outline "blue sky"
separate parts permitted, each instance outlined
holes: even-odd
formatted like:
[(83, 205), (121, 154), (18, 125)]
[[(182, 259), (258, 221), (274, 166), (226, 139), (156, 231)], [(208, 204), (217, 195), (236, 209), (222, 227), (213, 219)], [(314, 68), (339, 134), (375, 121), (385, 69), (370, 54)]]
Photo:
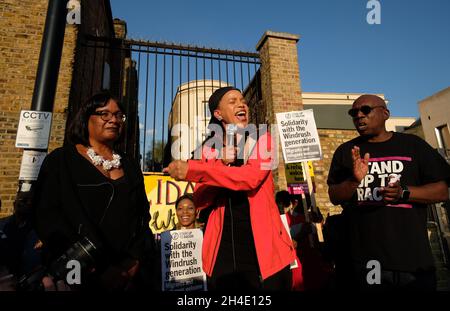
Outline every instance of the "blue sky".
[(255, 51), (255, 45), (266, 30), (299, 34), (301, 38), (298, 44), (300, 73), (302, 90), (306, 92), (346, 92), (383, 93), (390, 102), (391, 115), (419, 117), (417, 102), (450, 85), (450, 0), (381, 0), (381, 25), (368, 25), (365, 17), (370, 10), (366, 8), (367, 0), (317, 0), (237, 1), (137, 0), (133, 1), (111, 0), (113, 16), (126, 20), (128, 27), (128, 36), (132, 38), (246, 51)]

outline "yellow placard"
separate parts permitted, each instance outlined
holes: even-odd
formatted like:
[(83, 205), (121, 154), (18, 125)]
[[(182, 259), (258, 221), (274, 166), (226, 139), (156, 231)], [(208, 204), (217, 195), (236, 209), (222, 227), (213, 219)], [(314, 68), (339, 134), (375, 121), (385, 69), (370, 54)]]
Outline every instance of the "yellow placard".
[(177, 221), (174, 204), (179, 197), (187, 193), (193, 193), (195, 183), (176, 181), (169, 176), (159, 173), (144, 173), (144, 179), (145, 189), (149, 203), (151, 219), (149, 225), (153, 233), (159, 233), (174, 228)]
[[(286, 178), (287, 184), (292, 184), (305, 183), (306, 181), (305, 177), (303, 175), (303, 171), (301, 162), (297, 162), (299, 163), (294, 163), (286, 164), (285, 167)], [(311, 177), (314, 177), (314, 172), (313, 165), (312, 161), (308, 161), (308, 170)]]

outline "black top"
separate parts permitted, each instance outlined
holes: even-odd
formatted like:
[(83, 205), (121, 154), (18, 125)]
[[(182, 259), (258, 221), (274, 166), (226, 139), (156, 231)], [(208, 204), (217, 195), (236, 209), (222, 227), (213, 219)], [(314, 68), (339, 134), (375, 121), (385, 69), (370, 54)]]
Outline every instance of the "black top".
[[(251, 224), (250, 213), (250, 208), (246, 191), (235, 191), (223, 188), (220, 197), (226, 200), (221, 240), (211, 279), (214, 280), (208, 284), (212, 290), (223, 289), (242, 289), (259, 288), (260, 284), (260, 273)], [(256, 135), (257, 132), (250, 133), (245, 129), (238, 128), (238, 131), (242, 131), (242, 135), (239, 136), (242, 141), (237, 142), (236, 146), (239, 147), (239, 152), (232, 166), (240, 166), (244, 164), (244, 147), (249, 135)], [(207, 227), (207, 219), (211, 210), (209, 207), (199, 214), (204, 222)], [(222, 145), (215, 146), (220, 155), (223, 150)]]
[(221, 241), (220, 246), (220, 255), (217, 260), (222, 260), (227, 261), (231, 266), (235, 260), (236, 265), (236, 270), (247, 270), (253, 267), (258, 271), (258, 265), (250, 219), (250, 214), (249, 205), (246, 192), (242, 191), (234, 191), (228, 190), (227, 192), (229, 199), (226, 205), (225, 210), (224, 221)]
[(86, 236), (104, 252), (109, 262), (113, 263), (129, 258), (139, 259), (143, 256), (145, 239), (152, 236), (149, 226), (149, 206), (145, 192), (143, 178), (139, 167), (122, 155), (121, 161), (125, 176), (117, 180), (111, 180), (98, 171), (90, 161), (80, 155), (73, 144), (55, 150), (47, 156), (42, 165), (36, 185), (36, 193), (34, 205), (36, 209), (35, 223), (37, 232), (40, 238), (44, 243), (46, 253), (51, 257), (58, 257), (63, 253), (76, 241)]
[(431, 269), (434, 265), (427, 234), (427, 214), (426, 205), (408, 203), (387, 205), (383, 203), (382, 198), (378, 191), (378, 187), (387, 186), (389, 173), (401, 174), (401, 185), (417, 186), (450, 179), (450, 166), (442, 157), (425, 142), (417, 136), (397, 133), (393, 133), (392, 138), (387, 141), (378, 143), (369, 143), (362, 136), (340, 145), (334, 154), (328, 178), (328, 185), (338, 184), (352, 177), (352, 164), (351, 149), (355, 146), (359, 146), (361, 156), (370, 152), (369, 171), (350, 201), (343, 204), (349, 250), (354, 263), (365, 266), (368, 261), (374, 259), (380, 261), (382, 269), (406, 271), (415, 271), (419, 269)]
[(233, 191), (224, 189), (224, 196), (228, 199), (225, 207), (222, 234), (218, 252), (211, 277), (208, 284), (209, 290), (243, 290), (256, 289), (260, 288), (260, 274), (251, 226), (250, 218), (249, 205), (246, 192), (242, 191)]
[[(246, 191), (235, 191), (224, 188), (224, 196), (226, 199), (223, 228), (219, 252), (215, 264), (221, 266), (224, 262), (228, 268), (235, 272), (246, 271), (251, 271), (255, 276), (259, 275), (259, 269), (250, 218), (250, 208)], [(240, 166), (244, 164), (244, 149), (240, 146), (244, 146), (249, 134), (250, 133), (244, 131), (240, 138), (241, 140), (237, 146), (241, 147), (232, 166)], [(239, 131), (244, 130), (239, 128)]]
[[(82, 204), (86, 211), (90, 221), (98, 227), (105, 241), (114, 252), (119, 252), (127, 247), (128, 239), (128, 234), (124, 234), (129, 228), (129, 224), (133, 223), (134, 212), (133, 208), (129, 208), (128, 197), (130, 193), (130, 188), (127, 176), (125, 175), (116, 180), (110, 179), (104, 175), (104, 182), (97, 184), (78, 184), (78, 191)], [(95, 196), (101, 195), (102, 191), (107, 197), (107, 204), (97, 204), (96, 201), (91, 199)], [(93, 169), (97, 170), (94, 166), (87, 162)]]

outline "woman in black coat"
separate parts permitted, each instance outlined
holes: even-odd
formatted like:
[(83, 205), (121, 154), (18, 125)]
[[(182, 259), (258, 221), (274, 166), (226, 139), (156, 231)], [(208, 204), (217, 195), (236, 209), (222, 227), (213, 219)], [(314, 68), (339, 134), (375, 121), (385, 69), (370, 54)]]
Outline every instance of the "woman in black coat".
[[(44, 246), (43, 250), (48, 266), (71, 248), (77, 247), (81, 250), (77, 255), (82, 267), (86, 265), (82, 274), (81, 289), (105, 289), (122, 290), (131, 288), (146, 255), (145, 250), (153, 251), (153, 237), (149, 227), (149, 205), (145, 192), (143, 178), (139, 167), (115, 149), (123, 132), (126, 117), (117, 99), (107, 93), (100, 93), (90, 98), (80, 109), (70, 124), (68, 131), (68, 144), (51, 152), (43, 162), (36, 186), (35, 209), (35, 222), (36, 230)], [(81, 243), (84, 247), (78, 247)]]

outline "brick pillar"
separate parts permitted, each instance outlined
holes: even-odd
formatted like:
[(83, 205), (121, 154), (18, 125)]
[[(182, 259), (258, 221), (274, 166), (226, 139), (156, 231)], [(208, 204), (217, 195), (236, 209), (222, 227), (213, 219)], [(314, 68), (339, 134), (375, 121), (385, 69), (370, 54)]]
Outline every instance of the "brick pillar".
[[(266, 108), (266, 123), (273, 124), (277, 123), (275, 113), (299, 110), (303, 109), (301, 88), (300, 84), (298, 58), (297, 53), (297, 43), (300, 36), (287, 33), (283, 33), (268, 31), (267, 30), (259, 41), (256, 47), (260, 54), (261, 64), (261, 73), (262, 103)], [(279, 160), (278, 169), (274, 170), (274, 180), (277, 191), (287, 189), (285, 174), (284, 163), (281, 147), (279, 144), (278, 156)]]

